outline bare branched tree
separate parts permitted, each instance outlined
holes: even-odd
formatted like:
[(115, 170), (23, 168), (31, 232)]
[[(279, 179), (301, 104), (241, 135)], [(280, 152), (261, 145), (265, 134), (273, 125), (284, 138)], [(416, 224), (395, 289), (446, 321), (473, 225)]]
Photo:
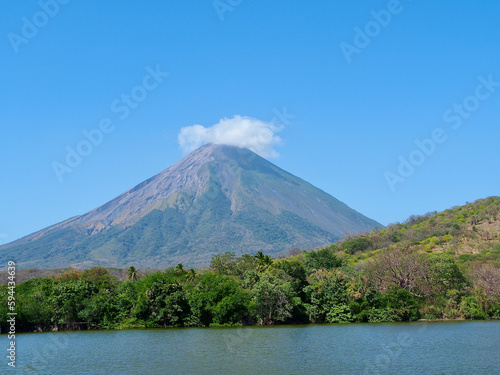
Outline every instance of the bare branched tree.
[(414, 296), (430, 295), (431, 291), (429, 280), (430, 278), (428, 260), (423, 255), (404, 249), (392, 249), (384, 251), (380, 254), (370, 263), (366, 266), (366, 275), (368, 279), (377, 285), (379, 289), (383, 291), (393, 286), (397, 286), (406, 290)]
[(470, 275), (473, 283), (475, 287), (484, 291), (489, 298), (496, 297), (500, 297), (500, 269), (496, 268), (491, 264), (480, 264), (472, 269)]

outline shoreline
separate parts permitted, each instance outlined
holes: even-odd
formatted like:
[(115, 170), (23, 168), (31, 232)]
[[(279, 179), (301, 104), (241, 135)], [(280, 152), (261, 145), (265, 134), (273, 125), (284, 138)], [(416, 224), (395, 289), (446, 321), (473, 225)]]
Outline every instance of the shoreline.
[[(246, 328), (299, 327), (313, 326), (352, 325), (370, 325), (391, 324), (426, 323), (442, 323), (446, 322), (450, 323), (469, 322), (500, 322), (500, 319), (477, 319), (473, 320), (469, 319), (421, 319), (414, 321), (382, 322), (360, 322), (338, 323), (297, 323), (265, 325), (260, 324), (246, 325), (223, 325), (201, 326), (186, 326), (178, 327), (174, 326), (166, 327), (151, 327), (127, 326), (115, 328), (88, 328), (84, 329), (80, 328), (60, 329), (62, 328), (44, 330), (40, 329), (30, 330), (17, 330), (15, 334), (42, 333), (71, 332), (111, 331), (140, 330), (167, 330), (171, 329), (175, 330), (182, 329), (209, 329)], [(8, 335), (8, 332), (1, 330), (0, 335)]]

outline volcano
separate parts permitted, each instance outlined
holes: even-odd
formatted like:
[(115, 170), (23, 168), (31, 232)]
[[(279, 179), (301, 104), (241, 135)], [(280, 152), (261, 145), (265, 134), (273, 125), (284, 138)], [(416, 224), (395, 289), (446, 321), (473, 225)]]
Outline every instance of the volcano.
[(335, 242), (344, 234), (370, 231), (383, 225), (364, 216), (328, 194), (305, 181), (283, 170), (250, 150), (230, 146), (209, 144), (197, 149), (174, 165), (88, 213), (72, 218), (0, 247), (0, 262), (15, 259), (21, 267), (55, 268), (72, 266), (78, 268), (86, 268), (91, 266), (120, 267), (163, 268), (181, 263), (188, 267), (201, 267), (209, 265), (212, 255), (229, 250), (237, 255), (261, 251), (272, 256), (294, 248), (310, 249)]

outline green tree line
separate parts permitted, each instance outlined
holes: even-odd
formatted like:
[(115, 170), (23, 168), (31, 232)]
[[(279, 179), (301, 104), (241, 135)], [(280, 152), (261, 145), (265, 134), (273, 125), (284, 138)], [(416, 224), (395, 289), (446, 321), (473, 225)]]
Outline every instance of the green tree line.
[[(202, 270), (186, 269), (181, 265), (144, 276), (132, 266), (128, 271), (128, 281), (119, 281), (104, 268), (96, 267), (85, 270), (73, 270), (52, 277), (34, 278), (16, 286), (17, 331), (43, 331), (53, 329), (110, 329), (140, 327), (190, 327), (228, 325), (316, 323), (383, 322), (410, 321), (421, 319), (498, 319), (500, 315), (500, 271), (493, 264), (477, 264), (472, 267), (465, 267), (450, 254), (417, 252), (410, 249), (391, 249), (380, 252), (370, 260), (362, 263), (353, 263), (349, 257), (340, 255), (334, 245), (317, 251), (303, 252), (286, 258), (274, 259), (262, 253), (237, 257), (229, 252), (217, 254), (212, 260), (209, 268)], [(8, 288), (5, 284), (0, 286), (0, 324), (4, 333), (7, 326)]]

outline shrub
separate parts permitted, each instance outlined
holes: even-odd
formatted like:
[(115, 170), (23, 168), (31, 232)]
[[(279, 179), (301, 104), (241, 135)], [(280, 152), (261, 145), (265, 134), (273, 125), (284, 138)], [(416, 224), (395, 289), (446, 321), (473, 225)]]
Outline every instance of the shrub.
[(368, 238), (364, 237), (360, 237), (355, 239), (346, 241), (342, 243), (342, 247), (347, 253), (352, 254), (356, 253), (358, 251), (364, 251), (368, 249), (372, 246), (372, 243)]

